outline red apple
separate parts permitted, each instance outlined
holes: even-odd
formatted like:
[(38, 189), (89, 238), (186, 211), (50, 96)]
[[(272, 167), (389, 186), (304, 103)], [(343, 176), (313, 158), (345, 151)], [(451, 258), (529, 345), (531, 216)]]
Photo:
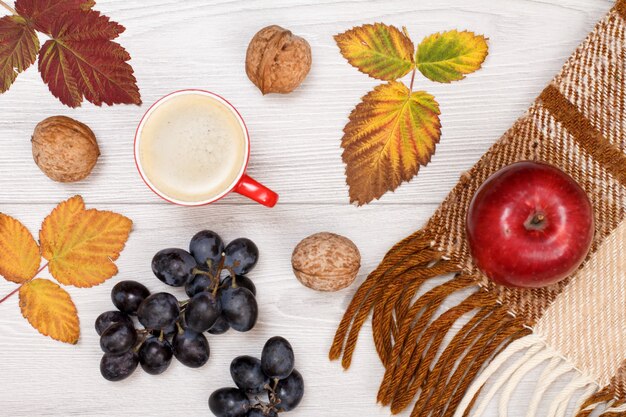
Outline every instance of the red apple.
[(523, 161), (508, 166), (495, 173), (484, 182), (473, 198), (468, 210), (466, 226), (470, 251), (477, 266), (485, 275), (498, 284), (515, 287), (537, 288), (556, 283), (574, 272), (584, 260), (590, 248), (594, 232), (593, 210), (589, 199), (581, 187), (569, 176), (555, 167), (542, 163)]

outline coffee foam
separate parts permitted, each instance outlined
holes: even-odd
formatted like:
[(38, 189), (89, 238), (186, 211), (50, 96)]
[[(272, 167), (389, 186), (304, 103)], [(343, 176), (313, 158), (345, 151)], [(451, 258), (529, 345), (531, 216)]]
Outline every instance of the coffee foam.
[(159, 104), (149, 113), (141, 131), (138, 151), (141, 165), (145, 175), (153, 187), (166, 196), (184, 202), (194, 203), (211, 200), (228, 190), (238, 178), (245, 164), (247, 149), (246, 138), (242, 124), (232, 110), (213, 97), (197, 93), (187, 93), (172, 97)]

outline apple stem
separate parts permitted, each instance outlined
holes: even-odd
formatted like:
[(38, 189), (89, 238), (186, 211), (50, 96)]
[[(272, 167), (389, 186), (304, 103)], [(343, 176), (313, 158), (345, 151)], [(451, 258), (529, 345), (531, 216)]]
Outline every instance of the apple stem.
[(527, 230), (541, 231), (545, 229), (546, 225), (546, 218), (545, 213), (541, 212), (535, 212), (529, 216), (524, 225)]
[(534, 216), (532, 220), (532, 224), (537, 225), (541, 224), (545, 219), (545, 215), (543, 213), (539, 213), (535, 215)]

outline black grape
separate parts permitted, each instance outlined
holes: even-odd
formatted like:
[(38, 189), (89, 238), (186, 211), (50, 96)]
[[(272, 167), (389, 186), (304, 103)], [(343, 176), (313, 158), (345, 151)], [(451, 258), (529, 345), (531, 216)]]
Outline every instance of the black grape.
[(222, 314), (220, 316), (215, 323), (207, 332), (213, 335), (220, 335), (226, 333), (230, 328), (230, 326), (227, 321)]
[(204, 274), (195, 274), (185, 285), (185, 291), (187, 296), (192, 297), (197, 294), (204, 291), (211, 291), (213, 282), (210, 277)]
[(216, 417), (245, 417), (250, 407), (250, 401), (244, 392), (236, 388), (221, 388), (211, 394), (209, 401), (209, 407), (210, 409)]
[(193, 271), (197, 264), (193, 256), (181, 249), (172, 248), (162, 250), (156, 253), (152, 260), (152, 270), (156, 277), (163, 282), (168, 285), (176, 287), (181, 287), (192, 277)]
[(149, 337), (142, 345), (138, 353), (139, 355), (139, 360), (143, 369), (148, 373), (154, 375), (163, 373), (169, 366), (171, 362), (173, 354), (173, 348), (167, 340), (156, 337)]
[(119, 311), (108, 311), (99, 315), (95, 322), (95, 328), (98, 335), (102, 335), (103, 332), (110, 326), (115, 323), (124, 322), (130, 325), (133, 325), (131, 318), (127, 315)]
[(262, 351), (261, 363), (263, 371), (267, 376), (273, 379), (284, 379), (288, 377), (294, 369), (295, 363), (295, 356), (291, 344), (285, 339), (279, 336), (269, 338)]
[(222, 314), (232, 328), (237, 331), (244, 332), (251, 330), (255, 326), (258, 316), (258, 306), (255, 297), (248, 289), (241, 287), (234, 288), (229, 287), (220, 290), (220, 301), (222, 309)]
[(100, 370), (103, 377), (110, 381), (119, 381), (125, 379), (134, 372), (139, 362), (138, 355), (132, 350), (118, 355), (107, 353), (103, 355), (100, 364)]
[(263, 412), (262, 410), (258, 409), (251, 409), (248, 413), (246, 417), (278, 417), (278, 413), (276, 411), (272, 410), (268, 410), (267, 412)]
[(216, 266), (220, 262), (224, 248), (224, 243), (218, 234), (212, 231), (204, 230), (194, 235), (190, 242), (189, 251), (199, 265), (207, 266), (207, 263), (210, 259), (212, 265)]
[(214, 324), (220, 316), (221, 312), (221, 308), (219, 300), (213, 293), (205, 291), (197, 294), (190, 299), (188, 303), (184, 314), (185, 318), (186, 327), (199, 333), (209, 330)]
[(275, 407), (280, 411), (290, 411), (298, 406), (304, 394), (304, 382), (300, 373), (294, 369), (289, 377), (278, 382), (276, 389), (276, 396), (280, 401)]
[(232, 361), (230, 367), (231, 376), (237, 387), (244, 391), (250, 395), (256, 395), (266, 391), (266, 387), (270, 382), (269, 378), (263, 372), (260, 359), (249, 356), (239, 356)]
[[(247, 276), (243, 275), (236, 275), (236, 282), (237, 286), (246, 288), (252, 292), (252, 294), (256, 296), (256, 288), (253, 282)], [(222, 282), (223, 287), (232, 287), (232, 277), (228, 276)]]
[(108, 327), (102, 334), (100, 340), (100, 346), (104, 353), (119, 354), (124, 353), (133, 348), (137, 341), (137, 333), (133, 325), (125, 322), (118, 322)]
[(147, 329), (152, 330), (170, 329), (174, 325), (179, 316), (180, 311), (177, 299), (172, 295), (168, 293), (155, 293), (146, 298), (139, 308), (137, 314), (139, 322)]
[(183, 364), (192, 368), (197, 368), (202, 366), (208, 361), (210, 354), (209, 344), (205, 336), (201, 333), (197, 333), (188, 329), (183, 332), (176, 333), (173, 338), (172, 343), (175, 357)]
[(252, 270), (258, 261), (259, 253), (257, 246), (249, 239), (245, 238), (240, 238), (234, 240), (228, 244), (224, 250), (225, 256), (225, 266), (231, 267), (237, 275), (243, 275)]
[(138, 308), (145, 298), (146, 298), (150, 295), (150, 291), (145, 286), (138, 282), (129, 280), (125, 281), (121, 281), (114, 286), (111, 292), (112, 303), (122, 312), (131, 315), (136, 314)]

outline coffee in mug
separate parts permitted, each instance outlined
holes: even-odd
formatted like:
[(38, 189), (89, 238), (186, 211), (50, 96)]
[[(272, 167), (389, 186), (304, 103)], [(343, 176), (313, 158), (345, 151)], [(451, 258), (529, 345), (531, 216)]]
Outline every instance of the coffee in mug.
[(278, 201), (278, 195), (245, 174), (249, 156), (250, 139), (245, 123), (235, 108), (220, 96), (203, 90), (182, 90), (166, 96), (156, 102), (143, 117), (135, 136), (135, 161), (141, 177), (154, 192), (166, 200), (182, 205), (193, 206), (212, 203), (232, 191), (239, 193), (271, 208)]

